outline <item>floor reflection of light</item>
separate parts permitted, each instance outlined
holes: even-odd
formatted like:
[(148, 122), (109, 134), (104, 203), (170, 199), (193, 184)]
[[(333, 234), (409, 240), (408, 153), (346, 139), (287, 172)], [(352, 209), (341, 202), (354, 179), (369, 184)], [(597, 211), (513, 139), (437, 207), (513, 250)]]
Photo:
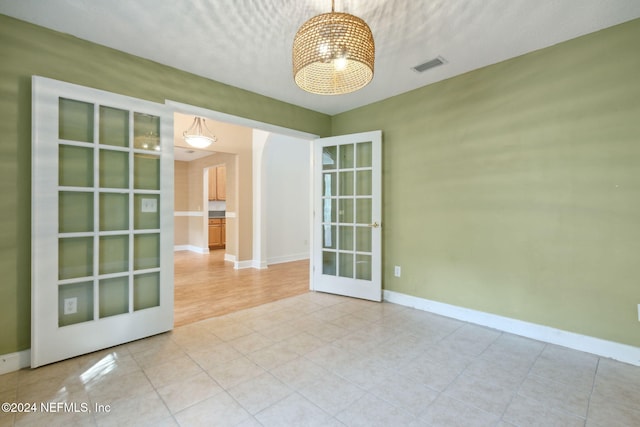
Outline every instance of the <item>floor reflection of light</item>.
[(117, 366), (117, 357), (114, 353), (110, 353), (92, 366), (80, 375), (80, 379), (83, 384), (87, 384), (107, 375), (109, 373), (113, 371)]
[(48, 399), (49, 402), (55, 402), (66, 401), (70, 393), (69, 392), (66, 387), (67, 386), (63, 386), (63, 387), (59, 389), (51, 399)]

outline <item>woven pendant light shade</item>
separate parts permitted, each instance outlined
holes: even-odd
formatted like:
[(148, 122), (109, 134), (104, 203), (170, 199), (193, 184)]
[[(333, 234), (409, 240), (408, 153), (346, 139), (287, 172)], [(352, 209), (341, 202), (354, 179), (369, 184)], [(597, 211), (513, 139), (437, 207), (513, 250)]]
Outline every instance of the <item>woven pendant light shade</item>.
[(296, 84), (304, 90), (315, 94), (330, 95), (344, 94), (358, 90), (368, 84), (373, 79), (374, 69), (375, 46), (372, 33), (368, 25), (361, 19), (351, 14), (334, 12), (332, 3), (332, 12), (318, 15), (305, 22), (298, 31), (294, 39), (293, 50), (293, 73)]

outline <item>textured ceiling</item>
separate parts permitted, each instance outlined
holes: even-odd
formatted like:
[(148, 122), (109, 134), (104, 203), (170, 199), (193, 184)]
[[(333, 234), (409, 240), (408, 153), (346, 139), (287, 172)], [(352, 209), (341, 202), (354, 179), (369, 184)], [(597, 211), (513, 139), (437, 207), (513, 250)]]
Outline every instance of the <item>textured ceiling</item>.
[[(337, 96), (310, 95), (297, 87), (292, 79), (291, 50), (294, 35), (300, 25), (313, 16), (330, 10), (331, 0), (0, 0), (0, 13), (11, 16), (222, 82), (327, 114), (336, 114), (491, 64), (633, 19), (640, 17), (640, 0), (336, 0), (336, 10), (354, 14), (364, 19), (371, 27), (376, 42), (376, 68), (373, 82), (358, 92)], [(420, 74), (410, 68), (438, 56), (444, 57), (448, 63)]]

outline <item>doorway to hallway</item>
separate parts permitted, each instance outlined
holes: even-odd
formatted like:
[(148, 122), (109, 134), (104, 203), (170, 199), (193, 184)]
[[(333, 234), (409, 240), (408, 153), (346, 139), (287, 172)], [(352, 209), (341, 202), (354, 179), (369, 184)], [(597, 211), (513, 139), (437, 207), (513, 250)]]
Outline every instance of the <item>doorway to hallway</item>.
[(208, 255), (187, 251), (175, 252), (174, 261), (175, 276), (174, 289), (174, 323), (175, 327), (226, 314), (309, 292), (309, 260), (304, 260), (275, 264), (266, 269), (234, 269), (232, 263), (224, 261), (224, 249), (211, 251)]
[[(176, 223), (174, 266), (174, 325), (179, 326), (308, 292), (310, 287), (309, 264), (311, 209), (310, 193), (311, 141), (315, 136), (235, 117), (196, 107), (167, 101), (174, 108), (175, 140), (176, 149), (181, 144), (181, 129), (190, 123), (192, 116), (206, 117), (210, 127), (218, 139), (211, 147), (210, 156), (225, 156), (230, 157), (209, 162), (202, 160), (175, 162), (187, 169), (182, 181), (176, 165), (175, 191)], [(217, 250), (202, 238), (208, 230), (207, 201), (201, 188), (203, 167), (226, 164), (226, 191), (224, 215), (226, 230), (225, 249)], [(182, 116), (188, 116), (183, 125), (179, 123)], [(189, 195), (194, 195), (198, 200), (191, 200)], [(178, 222), (188, 225), (180, 228)]]

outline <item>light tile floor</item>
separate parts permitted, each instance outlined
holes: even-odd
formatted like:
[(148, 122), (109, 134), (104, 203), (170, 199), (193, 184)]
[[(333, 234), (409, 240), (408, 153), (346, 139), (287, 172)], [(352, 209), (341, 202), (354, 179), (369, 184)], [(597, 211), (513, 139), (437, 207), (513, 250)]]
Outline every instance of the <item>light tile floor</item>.
[[(393, 304), (368, 302), (324, 294), (310, 293), (178, 328), (171, 332), (33, 370), (24, 370), (0, 376), (0, 402), (37, 403), (38, 413), (0, 413), (0, 426), (116, 426), (139, 425), (168, 426), (446, 426), (640, 426), (640, 368)], [(69, 406), (50, 404), (58, 413), (41, 413), (41, 402), (66, 402)], [(96, 412), (96, 405), (111, 409)]]

